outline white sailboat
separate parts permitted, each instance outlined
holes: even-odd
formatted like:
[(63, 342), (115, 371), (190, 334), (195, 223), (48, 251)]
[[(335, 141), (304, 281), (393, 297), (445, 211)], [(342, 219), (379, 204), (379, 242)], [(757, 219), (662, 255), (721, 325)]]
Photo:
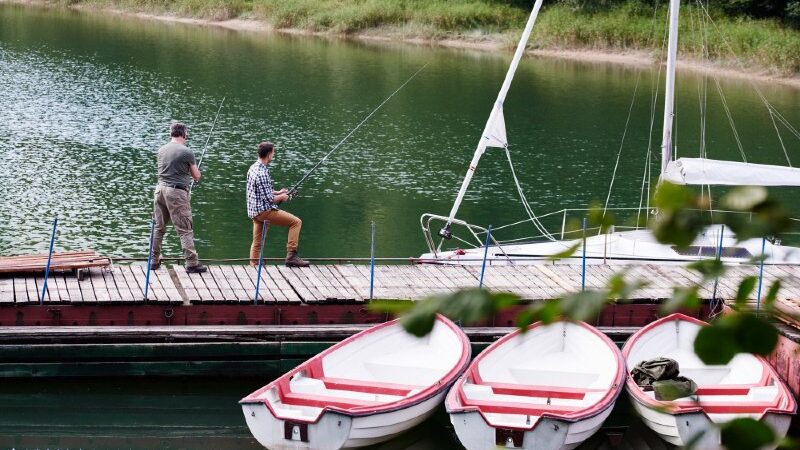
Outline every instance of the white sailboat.
[[(570, 264), (583, 255), (553, 261), (552, 256), (583, 244), (587, 264), (679, 263), (716, 256), (717, 252), (724, 263), (747, 263), (763, 254), (767, 264), (800, 264), (800, 248), (780, 245), (780, 241), (770, 242), (758, 238), (739, 241), (731, 230), (720, 225), (712, 226), (703, 231), (688, 248), (680, 249), (659, 243), (648, 229), (635, 229), (588, 236), (584, 244), (579, 240), (564, 240), (564, 230), (568, 209), (536, 217), (531, 210), (518, 183), (517, 188), (531, 222), (546, 240), (527, 242), (500, 242), (492, 238), (487, 250), (480, 236), (486, 236), (486, 229), (455, 218), (481, 157), (489, 147), (502, 148), (511, 163), (503, 111), (503, 104), (543, 2), (537, 0), (532, 11), (455, 201), (448, 216), (425, 214), (421, 217), (421, 225), (429, 251), (420, 257), (420, 262), (447, 264), (480, 264), (486, 251), (488, 264)], [(671, 0), (662, 145), (662, 161), (660, 171), (660, 180), (683, 185), (800, 186), (800, 168), (696, 158), (672, 158), (674, 114), (675, 84), (680, 0)], [(462, 249), (443, 249), (443, 243), (453, 238), (452, 225), (464, 227), (469, 234), (469, 240), (459, 240), (473, 247)], [(563, 215), (560, 237), (553, 236), (543, 225), (541, 218)], [(432, 225), (438, 222), (445, 223), (436, 237), (432, 232)]]

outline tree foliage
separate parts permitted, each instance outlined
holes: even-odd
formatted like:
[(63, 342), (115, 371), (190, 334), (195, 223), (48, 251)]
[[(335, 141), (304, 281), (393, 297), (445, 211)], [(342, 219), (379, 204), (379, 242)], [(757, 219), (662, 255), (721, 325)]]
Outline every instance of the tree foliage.
[[(519, 308), (516, 323), (523, 331), (534, 322), (540, 321), (546, 324), (560, 319), (589, 321), (597, 317), (606, 303), (626, 302), (638, 290), (646, 285), (647, 281), (626, 279), (624, 271), (609, 279), (604, 288), (571, 293), (552, 301), (522, 305), (519, 296), (507, 293), (492, 293), (479, 289), (471, 289), (444, 296), (435, 296), (421, 302), (388, 302), (371, 304), (371, 308), (394, 313), (405, 313), (400, 322), (412, 334), (423, 337), (432, 330), (437, 312), (465, 324), (478, 323), (489, 318), (498, 311), (512, 307)], [(774, 303), (781, 285), (779, 279), (768, 289), (762, 311), (752, 311), (747, 303), (756, 285), (756, 277), (744, 277), (730, 306), (732, 311), (715, 319), (698, 333), (694, 343), (695, 354), (706, 364), (726, 364), (741, 352), (767, 356), (776, 348), (779, 332), (770, 320)], [(680, 247), (689, 245), (703, 229), (709, 226), (708, 199), (684, 187), (662, 183), (653, 202), (660, 213), (651, 226), (654, 236), (662, 243)], [(730, 213), (716, 214), (717, 219), (735, 231), (739, 240), (769, 234), (778, 239), (789, 227), (790, 222), (782, 205), (771, 197), (766, 189), (747, 187), (732, 190), (721, 200)], [(715, 258), (689, 264), (687, 268), (698, 273), (700, 279), (691, 286), (675, 286), (672, 297), (662, 304), (661, 313), (668, 314), (680, 309), (697, 309), (702, 306), (698, 292), (702, 286), (724, 275), (727, 267)], [(730, 450), (754, 450), (774, 442), (776, 437), (767, 425), (753, 419), (737, 419), (720, 425), (723, 444)], [(781, 447), (792, 446), (797, 443), (785, 441)], [(741, 220), (742, 212), (751, 220)], [(590, 214), (595, 222), (598, 215)]]

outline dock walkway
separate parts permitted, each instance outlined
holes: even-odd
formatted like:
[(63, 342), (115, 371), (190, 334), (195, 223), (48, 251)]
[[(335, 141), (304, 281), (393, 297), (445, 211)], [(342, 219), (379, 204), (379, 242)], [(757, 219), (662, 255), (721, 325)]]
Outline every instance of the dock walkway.
[[(346, 264), (342, 265), (317, 265), (302, 269), (271, 265), (262, 272), (258, 303), (285, 304), (359, 303), (369, 299), (370, 266)], [(257, 268), (239, 265), (213, 265), (205, 274), (188, 274), (182, 266), (164, 266), (150, 276), (149, 302), (156, 304), (238, 304), (253, 303), (257, 278)], [(72, 272), (55, 272), (50, 275), (43, 304), (129, 304), (144, 303), (145, 266), (139, 265), (115, 265), (109, 268), (90, 268), (80, 279)], [(447, 293), (479, 285), (480, 267), (417, 264), (413, 265), (382, 265), (375, 268), (374, 299), (420, 299), (433, 294)], [(490, 290), (515, 292), (527, 301), (538, 301), (556, 298), (566, 293), (579, 291), (581, 286), (581, 267), (573, 265), (542, 265), (538, 266), (487, 266), (483, 285)], [(586, 288), (601, 288), (617, 272), (626, 270), (626, 279), (642, 279), (648, 281), (648, 285), (633, 294), (637, 300), (662, 300), (670, 297), (674, 286), (687, 285), (699, 279), (696, 273), (678, 265), (644, 265), (625, 268), (617, 266), (591, 265), (586, 268)], [(775, 266), (764, 267), (763, 296), (776, 279), (781, 279), (782, 287), (779, 296), (779, 308), (785, 313), (800, 317), (800, 266)], [(43, 274), (0, 276), (0, 305), (38, 304), (43, 281)], [(730, 300), (735, 298), (739, 282), (746, 276), (758, 276), (758, 266), (729, 267), (725, 276), (719, 279), (716, 290), (716, 299)], [(714, 297), (714, 283), (709, 283), (700, 290), (701, 299), (710, 300)], [(754, 291), (751, 300), (756, 301)]]

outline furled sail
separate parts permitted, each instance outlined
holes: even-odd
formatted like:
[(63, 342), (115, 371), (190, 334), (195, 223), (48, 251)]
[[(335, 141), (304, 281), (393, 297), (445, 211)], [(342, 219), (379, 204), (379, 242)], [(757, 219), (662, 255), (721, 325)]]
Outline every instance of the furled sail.
[(729, 185), (752, 186), (800, 186), (800, 168), (729, 161), (714, 160), (702, 158), (680, 158), (669, 163), (660, 179), (681, 185)]
[(485, 147), (494, 147), (503, 148), (507, 146), (506, 130), (502, 106), (502, 104), (498, 101), (495, 105), (496, 113), (491, 115), (491, 118), (485, 129), (483, 137)]

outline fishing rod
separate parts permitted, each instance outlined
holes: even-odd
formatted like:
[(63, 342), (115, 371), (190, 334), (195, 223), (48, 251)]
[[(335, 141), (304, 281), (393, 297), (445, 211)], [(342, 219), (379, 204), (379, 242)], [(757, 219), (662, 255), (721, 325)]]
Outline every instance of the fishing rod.
[[(197, 165), (198, 170), (199, 170), (203, 160), (203, 158), (206, 153), (210, 139), (213, 133), (215, 125), (217, 121), (226, 97), (223, 97), (220, 103), (218, 110), (212, 123), (212, 125), (203, 148), (202, 152)], [(194, 179), (190, 185), (189, 193), (191, 193), (192, 189), (195, 184)]]
[(315, 165), (308, 171), (303, 176), (288, 192), (289, 199), (293, 199), (297, 194), (299, 186), (339, 148), (363, 125), (383, 106), (420, 73), (429, 63), (426, 63), (413, 74), (389, 96), (373, 110), (354, 128), (345, 136)]

